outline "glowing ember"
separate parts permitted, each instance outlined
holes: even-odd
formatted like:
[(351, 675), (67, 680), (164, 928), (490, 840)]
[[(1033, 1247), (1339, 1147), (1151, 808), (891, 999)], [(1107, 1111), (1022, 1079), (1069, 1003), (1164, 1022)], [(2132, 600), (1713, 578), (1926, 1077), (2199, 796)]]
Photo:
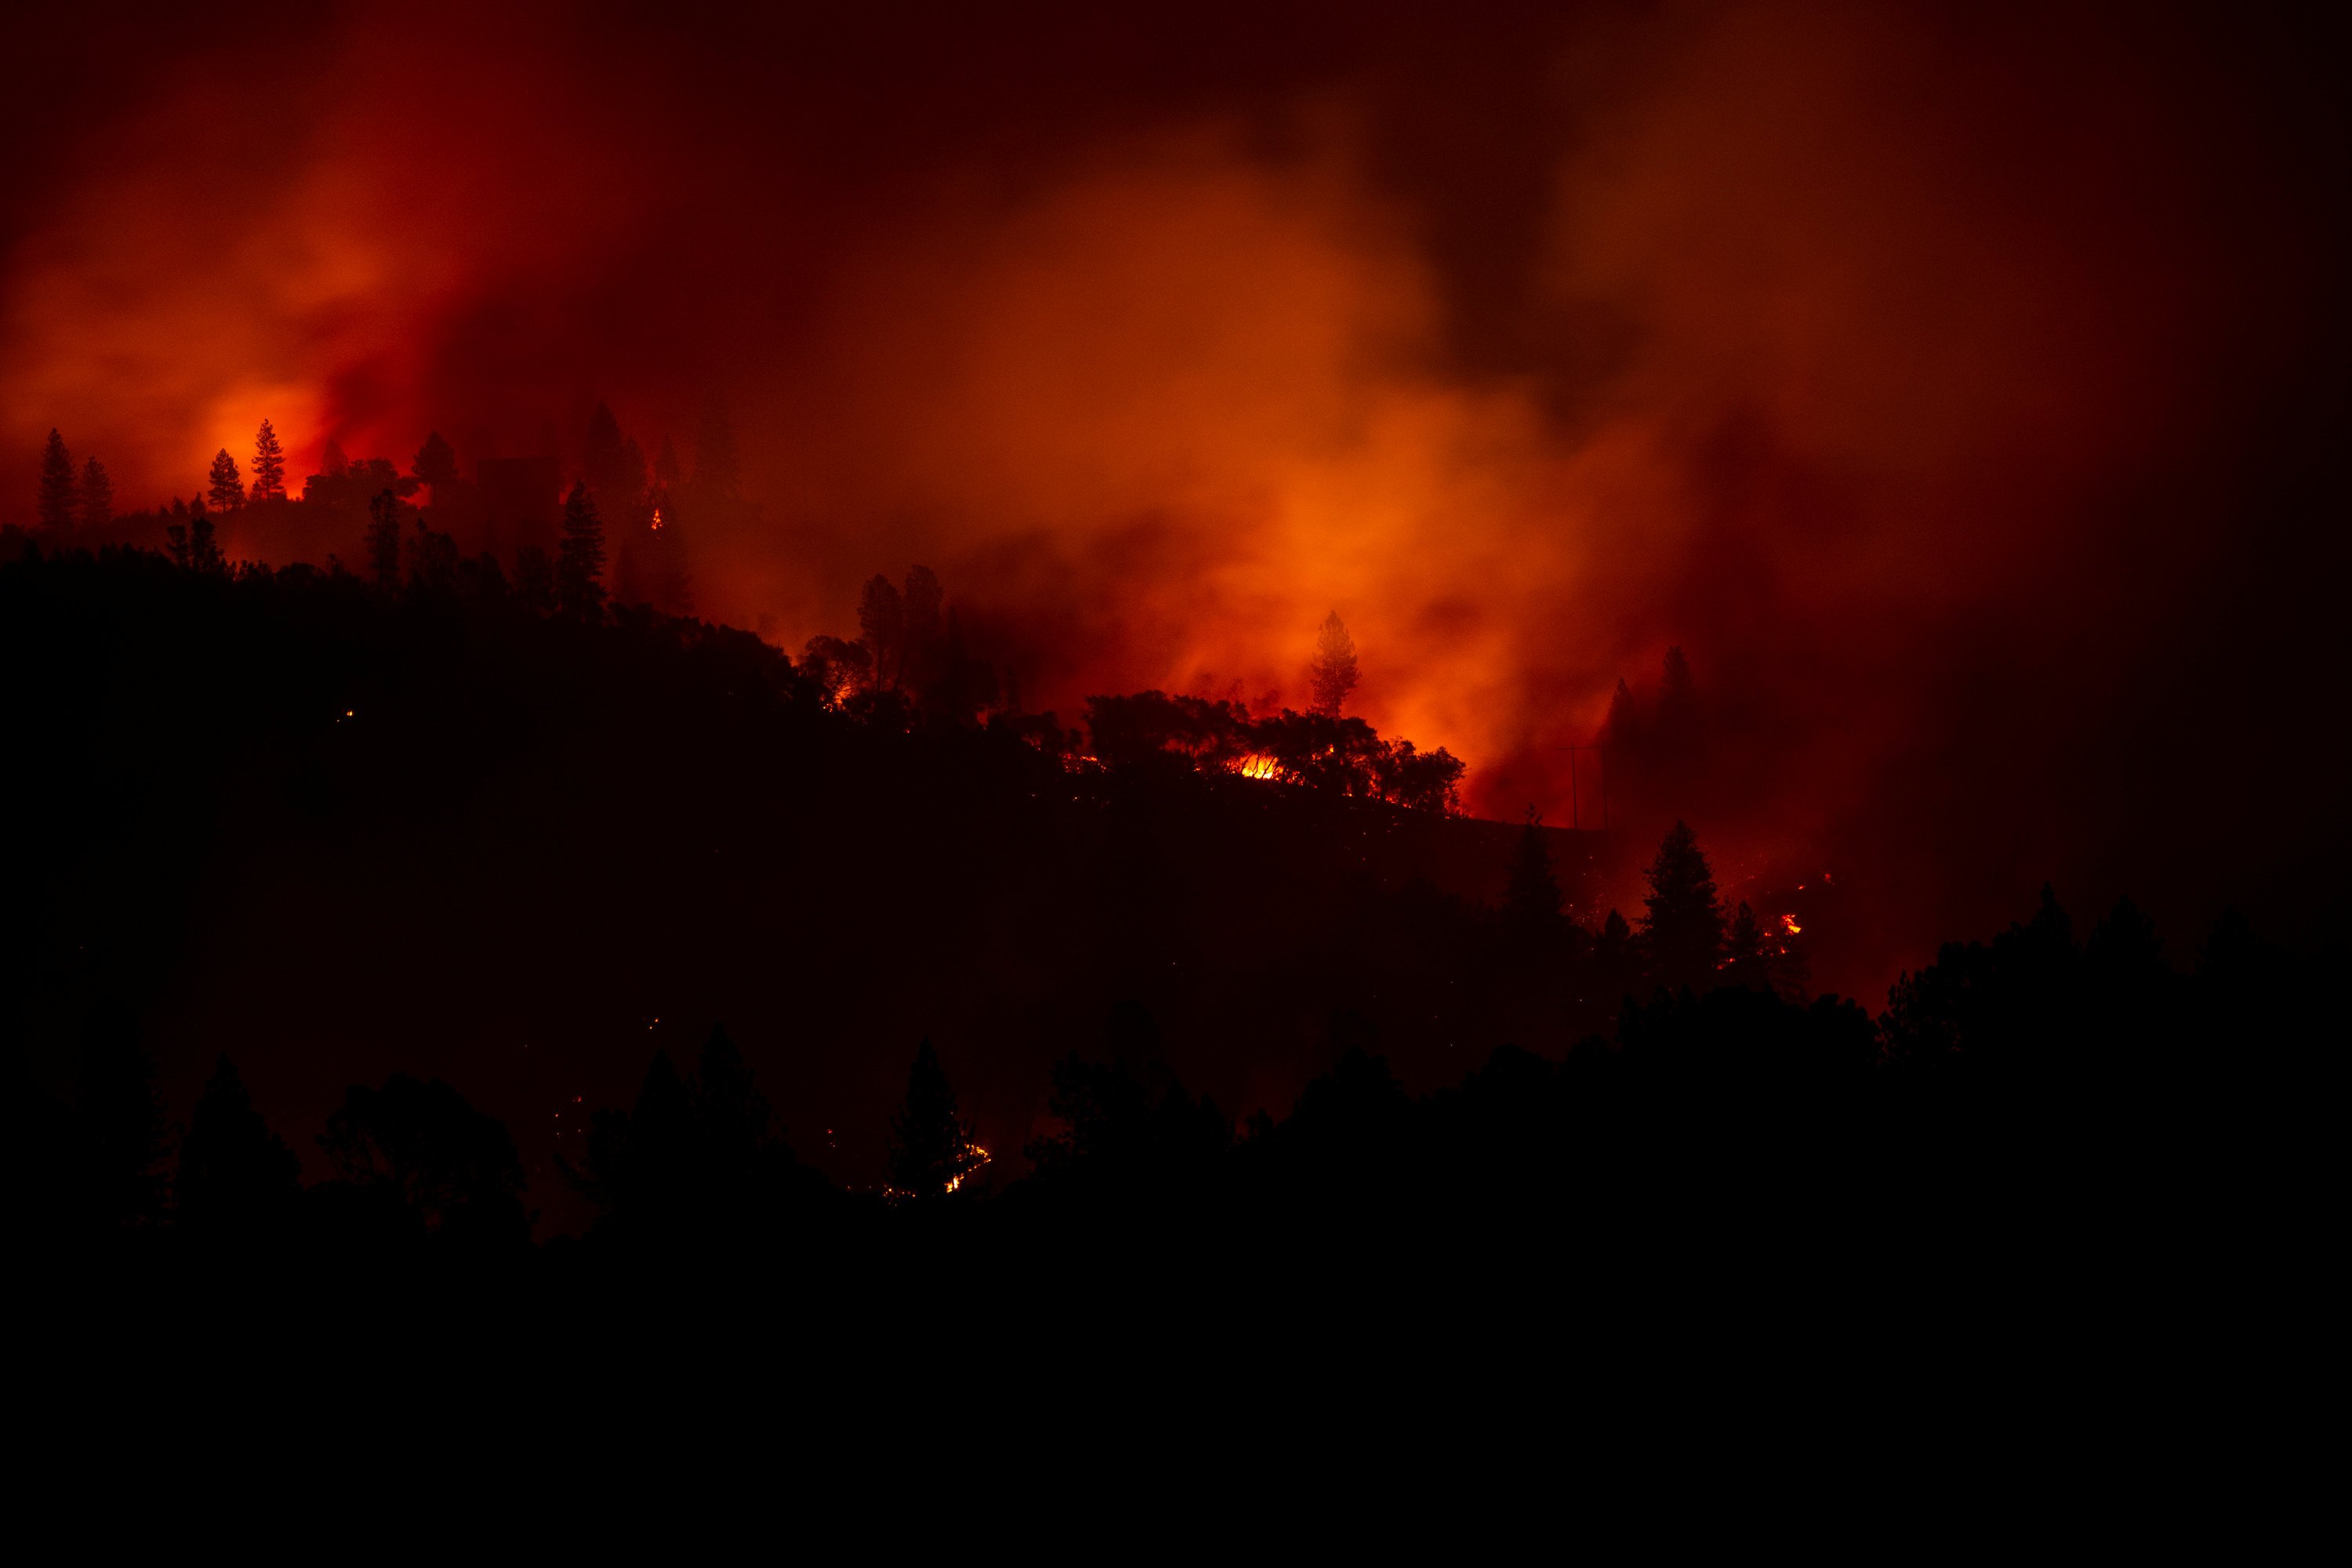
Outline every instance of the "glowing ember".
[(652, 510), (650, 524), (650, 529), (655, 531), (659, 531), (664, 525), (661, 510), (656, 508)]
[(974, 1144), (967, 1144), (964, 1152), (970, 1163), (966, 1171), (952, 1177), (948, 1183), (946, 1190), (950, 1193), (957, 1191), (968, 1178), (988, 1163), (990, 1160), (989, 1152), (983, 1147)]
[(1802, 929), (1794, 914), (1783, 914), (1780, 918), (1786, 934), (1792, 936), (1800, 934)]

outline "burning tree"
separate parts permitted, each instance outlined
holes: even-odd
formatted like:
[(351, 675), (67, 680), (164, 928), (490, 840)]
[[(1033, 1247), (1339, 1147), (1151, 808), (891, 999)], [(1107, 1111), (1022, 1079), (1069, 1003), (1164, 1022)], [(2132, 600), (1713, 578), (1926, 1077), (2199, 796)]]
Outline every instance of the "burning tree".
[(988, 1163), (988, 1152), (975, 1143), (971, 1127), (961, 1119), (956, 1098), (928, 1037), (920, 1043), (913, 1061), (901, 1110), (892, 1121), (888, 1171), (893, 1195), (903, 1200), (924, 1201), (943, 1198), (962, 1187), (967, 1179)]

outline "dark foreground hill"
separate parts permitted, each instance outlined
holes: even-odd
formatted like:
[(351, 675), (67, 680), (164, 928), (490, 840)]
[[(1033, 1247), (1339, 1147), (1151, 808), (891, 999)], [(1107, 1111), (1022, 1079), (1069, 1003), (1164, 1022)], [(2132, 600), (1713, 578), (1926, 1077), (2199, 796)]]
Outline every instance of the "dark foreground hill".
[[(1171, 765), (1110, 772), (1066, 765), (1004, 727), (861, 721), (825, 709), (784, 658), (746, 634), (637, 614), (590, 627), (531, 613), (491, 581), (394, 597), (327, 573), (204, 574), (137, 552), (9, 564), (0, 574), (16, 888), (6, 933), (5, 1017), (43, 1079), (91, 1031), (129, 1032), (156, 1063), (166, 1105), (184, 1117), (217, 1053), (233, 1055), (264, 1112), (323, 1175), (314, 1140), (348, 1087), (399, 1070), (447, 1080), (515, 1131), (540, 1209), (577, 1221), (554, 1156), (578, 1149), (587, 1111), (629, 1100), (655, 1047), (691, 1053), (718, 1022), (743, 1047), (803, 1158), (854, 1186), (878, 1183), (887, 1120), (918, 1042), (932, 1040), (1002, 1177), (1040, 1127), (1054, 1060), (1103, 1047), (1117, 1011), (1187, 1083), (1235, 1115), (1287, 1106), (1350, 1046), (1374, 1049), (1416, 1090), (1453, 1082), (1505, 1040), (1550, 1055), (1613, 1023), (1618, 1000), (1500, 941), (1494, 914), (1519, 829)], [(1623, 851), (1601, 836), (1546, 832), (1572, 908)]]
[[(1290, 1475), (1303, 1454), (1380, 1476), (1403, 1452), (1548, 1498), (1562, 1452), (1673, 1453), (1694, 1410), (1748, 1412), (1744, 1445), (1779, 1452), (1807, 1419), (1843, 1426), (1827, 1453), (1942, 1475), (1991, 1423), (2004, 1460), (2078, 1485), (2077, 1422), (2020, 1423), (2017, 1410), (2052, 1398), (2150, 1452), (2260, 1417), (2253, 1391), (2294, 1385), (2333, 1207), (2341, 962), (2288, 957), (2232, 920), (2178, 959), (2127, 904), (2081, 931), (2054, 900), (1990, 942), (1948, 945), (1879, 1016), (1818, 997), (1736, 931), (1673, 987), (1671, 931), (1591, 932), (1558, 917), (1538, 836), (1195, 770), (1171, 756), (1102, 772), (993, 729), (832, 711), (783, 658), (745, 635), (639, 615), (575, 625), (533, 614), (485, 577), (455, 592), (383, 595), (338, 574), (189, 572), (137, 553), (0, 567), (9, 877), (0, 948), (10, 1250), (27, 1279), (27, 1424), (74, 1453), (126, 1453), (164, 1411), (207, 1452), (238, 1416), (383, 1447), (400, 1467), (690, 1463), (709, 1476), (878, 1454), (893, 1477), (995, 1443), (1098, 1466), (1174, 1453), (1227, 1474)], [(1602, 850), (1553, 836), (1549, 858), (1571, 892)]]

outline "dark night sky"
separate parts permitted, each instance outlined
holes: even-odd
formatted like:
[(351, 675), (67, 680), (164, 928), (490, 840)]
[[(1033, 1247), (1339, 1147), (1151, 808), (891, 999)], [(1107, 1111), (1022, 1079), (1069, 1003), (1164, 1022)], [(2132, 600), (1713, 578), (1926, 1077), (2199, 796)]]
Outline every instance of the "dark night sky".
[(0, 217), (0, 450), (16, 453), (16, 518), (47, 428), (108, 461), (126, 508), (195, 489), (209, 455), (271, 416), (306, 473), (325, 442), (403, 458), (437, 426), (469, 457), (567, 449), (601, 396), (650, 450), (719, 399), (741, 433), (761, 521), (693, 544), (707, 611), (798, 639), (846, 625), (857, 580), (926, 560), (1040, 703), (1111, 688), (1297, 689), (1316, 621), (1337, 605), (1362, 645), (1368, 718), (1469, 758), (1478, 809), (1562, 805), (1560, 745), (1589, 737), (1621, 672), (1640, 679), (1679, 643), (1739, 739), (1737, 799), (1706, 825), (1733, 893), (1814, 862), (1847, 868), (1875, 910), (1855, 979), (2019, 911), (2045, 876), (2085, 903), (2129, 889), (2182, 928), (2227, 899), (2330, 921), (2343, 862), (2344, 189), (2341, 41), (2262, 6), (1073, 5), (725, 8), (86, 7), (35, 25), (5, 109), (12, 181)]

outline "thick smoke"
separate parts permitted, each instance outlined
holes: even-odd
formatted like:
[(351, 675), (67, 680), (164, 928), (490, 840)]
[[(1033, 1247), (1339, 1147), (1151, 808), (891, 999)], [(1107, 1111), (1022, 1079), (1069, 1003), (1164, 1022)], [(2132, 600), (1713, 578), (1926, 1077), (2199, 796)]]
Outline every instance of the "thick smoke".
[(101, 28), (58, 43), (112, 107), (44, 131), (43, 173), (10, 217), (0, 343), (0, 437), (28, 463), (50, 425), (110, 463), (125, 506), (194, 491), (210, 454), (273, 418), (304, 474), (327, 444), (403, 459), (438, 427), (466, 458), (577, 451), (589, 408), (606, 399), (649, 452), (723, 405), (738, 431), (757, 517), (690, 541), (700, 608), (785, 642), (848, 627), (857, 582), (919, 559), (940, 572), (974, 638), (1041, 708), (1143, 686), (1299, 700), (1316, 625), (1336, 607), (1361, 648), (1365, 717), (1470, 760), (1475, 809), (1570, 816), (1565, 747), (1596, 738), (1621, 674), (1643, 687), (1670, 645), (1689, 653), (1713, 735), (1700, 826), (1738, 895), (1835, 866), (1861, 890), (1832, 983), (1874, 985), (1930, 937), (2006, 917), (2046, 875), (2087, 900), (2126, 889), (2189, 915), (2224, 897), (2280, 898), (2281, 845), (2246, 843), (2251, 818), (2342, 846), (2323, 813), (2342, 777), (2340, 742), (2310, 735), (2280, 667), (2341, 665), (2299, 621), (2342, 549), (2281, 559), (2342, 493), (2318, 462), (2343, 408), (2311, 401), (2341, 349), (2341, 132), (2306, 43), (2259, 16), (2194, 24), (2147, 11), (1893, 16), (1878, 6), (1611, 9), (1589, 15), (1189, 7), (1181, 19), (887, 10), (852, 25), (625, 12), (359, 6), (263, 43), (193, 25), (133, 47)]

